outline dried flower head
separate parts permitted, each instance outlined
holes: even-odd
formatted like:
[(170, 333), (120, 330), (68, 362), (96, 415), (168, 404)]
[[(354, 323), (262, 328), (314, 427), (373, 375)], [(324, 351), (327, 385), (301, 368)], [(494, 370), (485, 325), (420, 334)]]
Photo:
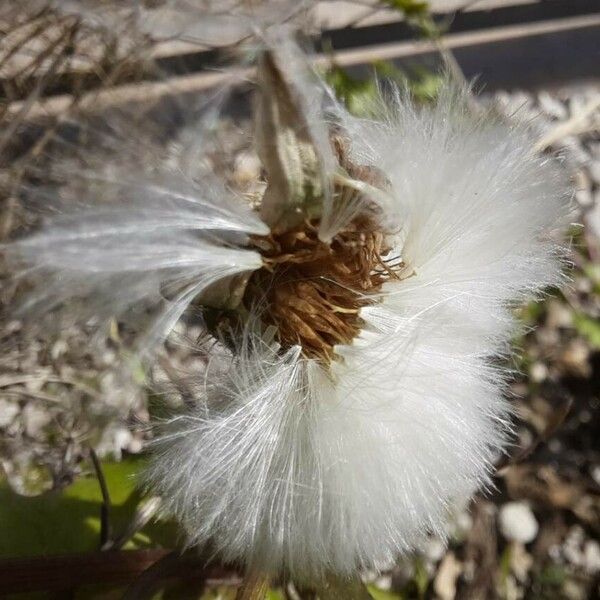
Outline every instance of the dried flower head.
[(497, 362), (515, 329), (510, 305), (560, 281), (561, 250), (550, 237), (567, 210), (560, 173), (551, 161), (533, 156), (527, 132), (487, 114), (471, 115), (463, 94), (447, 86), (433, 107), (417, 107), (399, 92), (381, 105), (381, 120), (355, 119), (330, 97), (327, 118), (322, 108), (328, 92), (310, 72), (300, 51), (288, 38), (276, 40), (260, 59), (256, 146), (266, 174), (266, 189), (255, 211), (208, 175), (196, 183), (158, 170), (150, 176), (120, 175), (123, 202), (115, 207), (59, 217), (44, 230), (13, 245), (9, 252), (60, 281), (59, 300), (80, 292), (120, 313), (144, 300), (165, 303), (152, 331), (166, 333), (193, 299), (201, 307), (205, 326), (216, 341), (210, 363), (195, 380), (196, 406), (190, 413), (173, 419), (159, 443), (149, 479), (184, 526), (189, 544), (210, 543), (224, 559), (238, 561), (249, 567), (306, 580), (377, 565), (410, 551), (431, 531), (443, 535), (451, 508), (488, 483), (493, 462), (506, 443), (509, 409), (503, 395), (506, 373)]

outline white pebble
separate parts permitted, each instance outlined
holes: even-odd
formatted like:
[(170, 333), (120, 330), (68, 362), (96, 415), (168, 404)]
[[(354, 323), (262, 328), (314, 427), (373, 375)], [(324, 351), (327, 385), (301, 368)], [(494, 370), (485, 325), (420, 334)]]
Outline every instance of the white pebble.
[(51, 413), (43, 407), (30, 401), (23, 409), (22, 413), (24, 424), (24, 430), (29, 437), (34, 438), (41, 434), (42, 429), (50, 423), (53, 417)]
[(589, 540), (585, 543), (584, 550), (584, 561), (585, 569), (589, 574), (594, 575), (600, 572), (600, 544), (594, 540)]
[(591, 475), (597, 485), (600, 485), (600, 465), (596, 465), (591, 468)]
[(545, 364), (540, 362), (536, 362), (531, 365), (530, 371), (530, 377), (533, 382), (539, 383), (546, 380), (548, 376), (548, 370)]
[(583, 542), (585, 538), (585, 532), (581, 527), (576, 525), (571, 528), (568, 533), (563, 544), (562, 551), (567, 562), (576, 567), (581, 567), (585, 564), (585, 559), (583, 551)]
[(519, 542), (525, 544), (529, 543), (534, 540), (537, 535), (539, 527), (536, 519), (531, 509), (527, 503), (521, 502), (509, 502), (501, 507), (499, 516), (500, 522), (500, 528), (503, 535), (507, 540)]
[(20, 411), (18, 403), (14, 403), (4, 399), (0, 399), (0, 428), (4, 427), (8, 427), (16, 416)]

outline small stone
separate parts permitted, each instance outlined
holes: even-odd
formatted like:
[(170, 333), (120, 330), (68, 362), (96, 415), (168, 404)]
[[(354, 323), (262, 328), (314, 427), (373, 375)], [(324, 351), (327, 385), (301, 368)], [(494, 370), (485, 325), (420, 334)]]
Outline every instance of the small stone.
[(534, 540), (537, 535), (539, 527), (536, 519), (531, 509), (527, 503), (523, 502), (510, 502), (503, 505), (500, 510), (499, 516), (502, 535), (509, 541), (519, 542), (525, 544), (529, 543)]
[(528, 553), (523, 545), (519, 543), (516, 543), (511, 546), (510, 561), (511, 570), (519, 582), (524, 583), (527, 579), (529, 573), (534, 563), (533, 557)]
[(558, 454), (562, 451), (563, 447), (561, 441), (555, 438), (554, 438), (548, 442), (548, 447), (552, 453), (557, 454)]
[(583, 552), (584, 556), (584, 569), (591, 575), (596, 575), (600, 570), (600, 544), (594, 540), (589, 540), (585, 543)]
[(530, 371), (530, 377), (532, 381), (536, 383), (540, 383), (546, 380), (548, 376), (548, 370), (545, 364), (540, 362), (536, 362), (531, 365)]
[(578, 293), (585, 294), (591, 294), (593, 289), (593, 285), (591, 281), (588, 277), (584, 276), (577, 276), (573, 284), (574, 288)]
[(521, 592), (520, 587), (517, 582), (515, 577), (509, 574), (504, 581), (504, 591), (503, 598), (506, 600), (519, 600), (523, 597)]
[(434, 581), (434, 590), (437, 596), (442, 600), (453, 600), (456, 595), (456, 582), (463, 569), (462, 565), (456, 558), (453, 552), (449, 552), (445, 557), (440, 566)]
[(68, 349), (68, 345), (66, 341), (61, 339), (57, 341), (52, 345), (51, 352), (51, 356), (53, 360), (56, 360), (67, 353)]
[(12, 402), (8, 400), (4, 399), (0, 399), (0, 428), (5, 428), (9, 426), (20, 411), (19, 406), (17, 402)]
[(562, 592), (566, 600), (586, 600), (588, 596), (585, 589), (582, 584), (573, 579), (567, 579), (562, 586)]
[(579, 526), (573, 526), (569, 531), (565, 539), (562, 549), (563, 555), (567, 562), (576, 567), (583, 567), (585, 560), (582, 547), (585, 536), (584, 530)]
[[(518, 447), (524, 449), (532, 447), (535, 442), (535, 438), (532, 432), (527, 429), (523, 428), (518, 435)], [(543, 428), (543, 423), (539, 425)], [(524, 417), (526, 414), (524, 412)]]
[(577, 376), (586, 377), (590, 376), (591, 372), (590, 360), (590, 349), (587, 342), (580, 338), (576, 338), (569, 341), (562, 353), (560, 357), (562, 365), (567, 372)]
[(52, 419), (51, 413), (40, 406), (30, 401), (23, 409), (22, 414), (24, 423), (25, 433), (32, 438), (39, 436), (44, 427), (48, 425)]
[(600, 485), (600, 465), (596, 465), (591, 468), (591, 475), (593, 479), (597, 485)]

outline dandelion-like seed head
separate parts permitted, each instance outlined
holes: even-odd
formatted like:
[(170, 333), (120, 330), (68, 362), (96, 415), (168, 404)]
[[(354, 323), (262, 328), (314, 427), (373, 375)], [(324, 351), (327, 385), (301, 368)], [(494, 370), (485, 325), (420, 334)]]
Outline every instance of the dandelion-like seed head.
[[(295, 345), (300, 346), (304, 356), (327, 362), (335, 357), (335, 345), (348, 344), (360, 333), (363, 322), (360, 315), (361, 308), (377, 302), (384, 282), (397, 278), (402, 265), (377, 217), (376, 210), (365, 200), (366, 210), (351, 221), (330, 240), (324, 241), (319, 238), (319, 222), (315, 220), (302, 223), (287, 231), (252, 237), (252, 243), (261, 255), (264, 266), (252, 274), (245, 290), (244, 302), (247, 307), (262, 306), (261, 316), (265, 326), (275, 326), (275, 337), (284, 351)], [(342, 167), (349, 176), (372, 185), (387, 185), (383, 176), (375, 167), (355, 167), (345, 155), (342, 141), (336, 137), (333, 142)], [(362, 193), (338, 183), (332, 192), (339, 202), (353, 202), (353, 196)]]
[(340, 106), (310, 69), (302, 52), (288, 36), (266, 41), (267, 49), (259, 58), (255, 142), (267, 184), (259, 202), (250, 208), (211, 172), (191, 179), (160, 168), (139, 173), (131, 170), (109, 180), (123, 202), (59, 217), (40, 232), (17, 242), (8, 251), (42, 282), (33, 293), (33, 305), (47, 308), (80, 295), (94, 314), (127, 316), (138, 306), (155, 308), (149, 340), (164, 338), (191, 303), (200, 307), (206, 331), (219, 341), (204, 372), (192, 375), (195, 405), (188, 414), (174, 418), (155, 444), (156, 454), (146, 480), (184, 527), (189, 545), (210, 544), (223, 559), (309, 583), (334, 574), (345, 576), (385, 563), (415, 549), (428, 533), (444, 534), (452, 508), (489, 483), (494, 462), (507, 444), (511, 410), (504, 397), (507, 374), (500, 362), (517, 327), (510, 307), (561, 281), (563, 250), (553, 237), (562, 226), (568, 203), (560, 169), (550, 160), (534, 156), (526, 129), (505, 123), (490, 113), (470, 114), (464, 92), (447, 85), (433, 105), (419, 108), (400, 92), (383, 101), (381, 119), (357, 119)]
[[(262, 218), (271, 227), (268, 235), (251, 235), (250, 246), (261, 255), (262, 267), (238, 282), (240, 307), (233, 315), (231, 309), (211, 320), (215, 331), (232, 338), (244, 331), (244, 318), (257, 311), (264, 331), (270, 327), (282, 353), (297, 345), (305, 358), (316, 358), (323, 363), (340, 358), (335, 352), (336, 345), (351, 344), (362, 328), (361, 308), (377, 302), (384, 282), (397, 277), (402, 264), (388, 236), (392, 232), (379, 205), (371, 196), (372, 191), (385, 196), (391, 185), (384, 173), (373, 165), (357, 164), (350, 156), (351, 141), (333, 127), (324, 126), (316, 132), (309, 122), (310, 107), (300, 81), (284, 69), (285, 60), (270, 51), (265, 51), (259, 61), (260, 96), (257, 105), (257, 127), (258, 147), (266, 172), (266, 189), (257, 206)], [(351, 216), (329, 236), (322, 236), (322, 216), (329, 197), (340, 212), (347, 210)], [(328, 169), (323, 168), (328, 158)]]
[(284, 351), (295, 345), (301, 346), (304, 356), (329, 361), (334, 357), (334, 347), (339, 344), (350, 344), (361, 330), (360, 309), (375, 302), (384, 282), (396, 276), (396, 269), (386, 264), (390, 248), (385, 246), (385, 236), (364, 218), (357, 218), (329, 242), (323, 242), (318, 237), (318, 224), (310, 223), (285, 233), (255, 240), (261, 252), (265, 266), (252, 274), (244, 296), (250, 304), (264, 303), (263, 319), (265, 324), (275, 326), (277, 339)]

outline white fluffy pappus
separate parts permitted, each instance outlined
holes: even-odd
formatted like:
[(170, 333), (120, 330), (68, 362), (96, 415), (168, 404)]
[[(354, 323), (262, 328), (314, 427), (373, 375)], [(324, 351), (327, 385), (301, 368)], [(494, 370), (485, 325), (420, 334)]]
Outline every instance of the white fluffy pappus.
[[(470, 115), (463, 94), (447, 88), (433, 108), (419, 109), (400, 95), (391, 101), (382, 121), (360, 120), (337, 108), (337, 117), (351, 141), (351, 154), (358, 164), (376, 165), (389, 179), (393, 218), (402, 214), (404, 221), (395, 252), (402, 257), (406, 278), (385, 283), (380, 301), (361, 309), (363, 328), (352, 344), (336, 346), (337, 359), (327, 369), (294, 347), (284, 353), (248, 334), (228, 369), (216, 360), (198, 384), (199, 405), (191, 414), (174, 419), (162, 440), (148, 480), (184, 525), (190, 545), (208, 542), (224, 559), (242, 562), (247, 567), (309, 581), (329, 573), (347, 574), (390, 561), (414, 549), (430, 531), (443, 536), (451, 510), (489, 482), (493, 464), (506, 445), (510, 426), (510, 406), (503, 397), (507, 374), (500, 361), (517, 326), (511, 312), (512, 305), (561, 282), (562, 252), (555, 235), (563, 227), (569, 203), (560, 168), (547, 159), (533, 156), (528, 132), (488, 114)], [(332, 205), (321, 221), (331, 228), (349, 219)]]
[[(132, 170), (130, 164), (121, 168), (111, 165), (108, 173), (83, 171), (76, 174), (85, 182), (85, 206), (79, 210), (64, 210), (46, 219), (39, 231), (4, 247), (5, 255), (19, 270), (19, 276), (36, 284), (20, 308), (20, 314), (35, 314), (76, 298), (85, 299), (85, 304), (77, 309), (83, 317), (126, 317), (128, 311), (153, 310), (151, 323), (139, 345), (146, 353), (167, 335), (192, 301), (213, 284), (224, 279), (260, 268), (262, 264), (260, 254), (245, 247), (249, 234), (265, 234), (269, 229), (246, 204), (225, 188), (220, 181), (208, 173), (198, 178), (163, 167), (155, 174)], [(39, 196), (48, 193), (43, 190), (34, 190)]]
[[(494, 461), (508, 441), (510, 407), (503, 396), (507, 374), (498, 361), (516, 328), (511, 306), (561, 281), (561, 249), (552, 236), (561, 227), (568, 203), (559, 168), (546, 158), (534, 157), (526, 130), (506, 124), (490, 114), (471, 115), (463, 94), (447, 87), (434, 106), (419, 109), (400, 93), (385, 105), (381, 121), (354, 118), (334, 103), (331, 116), (348, 142), (349, 156), (353, 165), (375, 167), (386, 177), (385, 191), (372, 186), (345, 205), (334, 194), (324, 203), (318, 230), (320, 241), (329, 241), (371, 204), (380, 204), (376, 212), (382, 232), (394, 228), (391, 254), (402, 260), (401, 278), (388, 280), (360, 310), (361, 330), (352, 342), (335, 346), (335, 358), (328, 364), (310, 357), (297, 346), (279, 347), (248, 326), (232, 354), (216, 355), (195, 383), (197, 406), (188, 414), (174, 418), (156, 444), (156, 455), (146, 480), (184, 526), (189, 546), (209, 543), (220, 556), (253, 569), (311, 582), (330, 573), (349, 576), (358, 569), (386, 563), (414, 549), (431, 532), (443, 535), (451, 509), (488, 484)], [(122, 170), (108, 183), (116, 187), (119, 202), (53, 218), (45, 229), (8, 247), (8, 253), (39, 279), (50, 276), (53, 284), (31, 296), (43, 309), (80, 294), (102, 313), (121, 314), (139, 304), (164, 305), (153, 326), (154, 337), (166, 335), (191, 301), (222, 279), (263, 268), (263, 256), (247, 244), (250, 236), (270, 233), (258, 215), (211, 177), (191, 177), (166, 171), (126, 174)], [(321, 99), (310, 96), (297, 104), (311, 110), (312, 141), (316, 143), (324, 178), (341, 177), (326, 135), (328, 123), (315, 112)], [(299, 89), (309, 96), (323, 91)]]

